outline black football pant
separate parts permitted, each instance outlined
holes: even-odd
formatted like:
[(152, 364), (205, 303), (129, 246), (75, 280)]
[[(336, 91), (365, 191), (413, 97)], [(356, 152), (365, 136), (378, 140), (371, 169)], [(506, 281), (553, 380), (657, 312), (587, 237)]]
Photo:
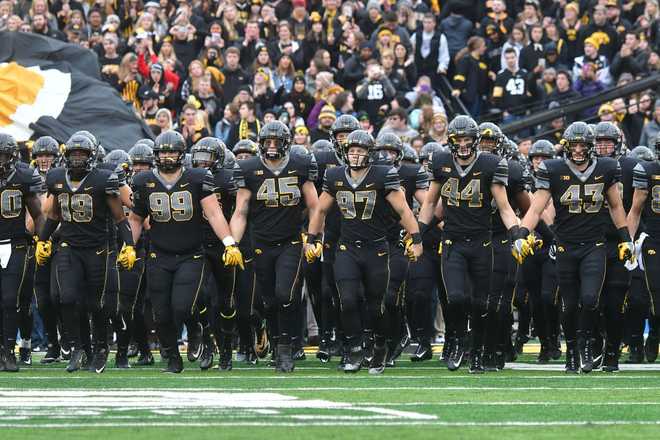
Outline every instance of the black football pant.
[(491, 280), (491, 289), (488, 301), (488, 318), (486, 326), (486, 350), (492, 352), (502, 345), (509, 333), (512, 309), (513, 293), (516, 285), (517, 265), (511, 254), (510, 243), (506, 235), (493, 235), (493, 274)]
[(535, 328), (540, 341), (556, 340), (558, 328), (558, 321), (557, 298), (558, 292), (557, 275), (555, 263), (549, 256), (549, 247), (545, 244), (544, 247), (526, 258), (521, 268), (523, 280), (528, 292), (531, 305), (531, 310)]
[[(34, 249), (24, 241), (13, 241), (11, 245), (11, 254), (6, 268), (0, 270), (0, 288), (2, 311), (2, 327), (4, 347), (8, 350), (14, 350), (19, 324), (19, 316), (23, 315), (20, 310), (30, 310), (31, 292), (34, 264)], [(24, 333), (27, 329), (21, 324), (21, 337), (29, 339), (31, 334)]]
[(660, 332), (660, 254), (660, 238), (652, 237), (647, 237), (642, 246), (642, 256), (645, 270), (644, 274), (649, 296), (651, 312), (650, 322), (651, 326), (651, 331), (657, 336)]
[(130, 270), (119, 269), (119, 280), (117, 304), (117, 311), (115, 321), (115, 328), (117, 332), (117, 345), (118, 351), (123, 351), (127, 350), (132, 336), (134, 333), (138, 342), (143, 344), (139, 347), (143, 351), (145, 348), (144, 338), (139, 337), (141, 332), (137, 332), (135, 323), (137, 319), (143, 319), (141, 307), (142, 309), (146, 287), (145, 264), (146, 251), (143, 249), (138, 249), (136, 261), (134, 267)]
[(384, 325), (387, 330), (386, 337), (392, 345), (398, 343), (401, 338), (404, 324), (404, 312), (406, 281), (410, 264), (408, 258), (404, 253), (404, 246), (397, 241), (389, 243), (389, 270), (390, 274), (388, 287), (384, 299), (385, 308), (384, 315), (385, 321)]
[(155, 324), (162, 349), (170, 353), (178, 353), (177, 337), (184, 323), (194, 315), (197, 303), (201, 293), (207, 269), (203, 251), (201, 249), (196, 253), (179, 255), (150, 250), (146, 263), (147, 283)]
[[(206, 306), (207, 312), (204, 314), (200, 304), (200, 312), (203, 327), (208, 323), (211, 327), (216, 335), (222, 335), (231, 338), (236, 331), (237, 313), (238, 275), (240, 270), (233, 267), (226, 267), (223, 262), (222, 258), (224, 251), (224, 246), (205, 247), (206, 261), (215, 282), (216, 283), (207, 283), (206, 296)], [(208, 319), (204, 316), (207, 315)]]
[(54, 256), (43, 266), (36, 265), (34, 276), (34, 294), (37, 309), (42, 319), (47, 340), (49, 345), (59, 346), (57, 328), (58, 324), (59, 310), (58, 304), (59, 300), (57, 295), (54, 295), (51, 289), (56, 290), (55, 272), (52, 263)]
[(436, 291), (441, 303), (442, 312), (445, 317), (446, 326), (446, 296), (440, 273), (441, 257), (438, 253), (439, 242), (433, 241), (424, 241), (424, 252), (417, 262), (410, 264), (407, 285), (407, 301), (409, 308), (410, 323), (413, 336), (420, 342), (430, 341), (434, 332), (433, 323), (434, 315), (434, 301), (432, 296)]
[(607, 248), (604, 242), (593, 243), (557, 244), (557, 265), (559, 289), (559, 293), (562, 303), (562, 323), (567, 343), (573, 348), (576, 341), (578, 327), (584, 339), (592, 337), (598, 313), (600, 297), (605, 277), (607, 258)]
[(289, 344), (292, 336), (299, 333), (296, 327), (300, 325), (299, 308), (301, 303), (303, 276), (302, 270), (303, 252), (302, 241), (297, 239), (273, 244), (255, 243), (255, 270), (257, 283), (261, 290), (266, 316), (271, 334), (274, 340), (284, 344)]
[(637, 267), (632, 273), (630, 292), (626, 299), (625, 316), (625, 333), (624, 340), (627, 345), (639, 345), (643, 343), (646, 318), (652, 318), (650, 302), (650, 295), (646, 279), (646, 273)]
[(87, 314), (91, 313), (93, 342), (98, 349), (107, 346), (107, 326), (109, 313), (113, 311), (107, 308), (109, 274), (110, 256), (106, 245), (96, 248), (85, 248), (71, 247), (65, 241), (59, 245), (54, 259), (64, 331), (68, 342), (74, 349), (83, 347), (82, 338), (88, 339), (88, 334), (83, 334), (86, 330)]
[(390, 279), (390, 267), (389, 263), (390, 253), (389, 244), (385, 239), (369, 242), (350, 242), (340, 239), (336, 252), (334, 270), (340, 302), (340, 315), (341, 325), (347, 346), (355, 346), (360, 344), (360, 337), (363, 331), (362, 312), (362, 302), (366, 310), (365, 320), (374, 332), (374, 338), (377, 345), (382, 345), (385, 341), (387, 330), (384, 315), (384, 300)]
[(244, 270), (237, 270), (237, 281), (235, 285), (235, 290), (232, 295), (236, 298), (238, 306), (238, 320), (237, 324), (240, 341), (243, 346), (253, 345), (253, 329), (261, 326), (264, 318), (263, 301), (260, 294), (260, 290), (257, 285), (257, 280), (254, 268), (254, 250), (250, 247), (240, 247), (244, 258)]
[(607, 251), (607, 263), (605, 280), (603, 285), (601, 305), (604, 319), (604, 328), (606, 335), (606, 343), (607, 351), (618, 353), (619, 348), (623, 337), (623, 332), (625, 324), (624, 317), (624, 312), (626, 297), (629, 295), (631, 283), (631, 272), (626, 269), (623, 262), (618, 259), (618, 241), (609, 241), (606, 243)]
[[(442, 277), (447, 294), (448, 306), (448, 314), (456, 318), (455, 336), (462, 339), (466, 336), (468, 316), (471, 308), (471, 317), (474, 349), (479, 350), (483, 347), (486, 321), (488, 310), (487, 306), (491, 283), (493, 264), (493, 247), (490, 237), (477, 237), (473, 238), (453, 239), (443, 239), (442, 264)], [(471, 287), (471, 293), (467, 282), (469, 279)]]
[(332, 337), (333, 328), (337, 333), (341, 333), (341, 322), (339, 310), (339, 296), (335, 280), (334, 265), (337, 248), (337, 238), (325, 236), (324, 241), (324, 246), (322, 266), (321, 307), (321, 315), (320, 334), (329, 342)]

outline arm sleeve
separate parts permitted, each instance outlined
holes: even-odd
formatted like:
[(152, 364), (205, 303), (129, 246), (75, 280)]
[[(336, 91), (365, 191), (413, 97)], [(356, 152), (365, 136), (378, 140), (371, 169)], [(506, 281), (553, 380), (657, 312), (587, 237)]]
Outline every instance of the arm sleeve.
[(234, 169), (233, 178), (238, 189), (242, 188), (246, 188), (245, 176), (245, 172), (241, 166), (237, 164)]
[(45, 192), (45, 187), (44, 182), (37, 170), (36, 167), (30, 179), (29, 188), (29, 192), (35, 194), (40, 194)]
[(228, 173), (228, 175), (225, 183), (226, 185), (227, 192), (232, 195), (234, 195), (237, 193), (238, 189), (233, 173)]
[(416, 177), (416, 189), (428, 189), (429, 185), (429, 176), (423, 166), (419, 166)]
[(612, 168), (609, 174), (610, 174), (610, 178), (609, 178), (605, 187), (605, 190), (609, 189), (611, 186), (617, 183), (622, 181), (622, 172), (621, 167), (618, 161), (615, 161), (615, 165)]
[(314, 156), (310, 154), (310, 158), (308, 166), (307, 175), (307, 180), (314, 182), (318, 181), (318, 165)]
[(134, 205), (132, 211), (137, 215), (145, 219), (149, 214), (146, 197), (144, 190), (145, 187), (140, 178), (134, 180), (133, 185), (133, 201)]
[(550, 175), (546, 165), (545, 161), (540, 164), (536, 174), (536, 185), (537, 189), (541, 189), (550, 190), (551, 185), (550, 184)]
[(492, 184), (501, 184), (506, 186), (508, 183), (508, 164), (506, 159), (501, 159), (497, 165), (493, 177)]
[(119, 194), (119, 180), (117, 174), (113, 172), (108, 177), (107, 182), (106, 180), (105, 191), (106, 195), (118, 196)]
[(389, 194), (392, 191), (396, 191), (400, 189), (400, 178), (396, 168), (392, 167), (386, 172), (384, 185), (385, 195)]
[(329, 174), (332, 174), (327, 169), (325, 175), (323, 179), (322, 192), (326, 192), (334, 197), (335, 197), (335, 193), (334, 186), (330, 180), (329, 179)]
[(207, 170), (202, 179), (201, 190), (201, 200), (208, 196), (219, 192), (219, 189), (215, 183), (215, 180), (211, 172)]
[(650, 188), (649, 182), (648, 175), (645, 170), (641, 163), (638, 163), (633, 170), (633, 188), (637, 189), (646, 190)]

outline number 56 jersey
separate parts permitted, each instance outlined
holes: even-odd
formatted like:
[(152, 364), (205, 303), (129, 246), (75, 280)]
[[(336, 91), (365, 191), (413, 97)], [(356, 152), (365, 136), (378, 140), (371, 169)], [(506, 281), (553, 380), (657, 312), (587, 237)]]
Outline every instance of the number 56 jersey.
[(176, 254), (188, 254), (193, 253), (201, 249), (203, 241), (204, 221), (201, 200), (217, 192), (213, 175), (207, 169), (195, 168), (191, 169), (185, 168), (177, 181), (173, 183), (169, 183), (162, 179), (157, 170), (139, 172), (133, 179), (133, 193), (134, 203), (133, 212), (143, 218), (150, 217), (150, 229), (149, 234), (151, 246), (159, 251)]
[(604, 228), (606, 219), (600, 213), (608, 188), (620, 181), (621, 173), (619, 163), (613, 158), (597, 158), (581, 173), (573, 163), (565, 159), (556, 159), (546, 160), (542, 162), (537, 172), (536, 188), (550, 191), (556, 212), (555, 222), (556, 226), (555, 232), (559, 243), (590, 243), (604, 240)]
[(254, 239), (258, 242), (265, 243), (277, 243), (292, 239), (302, 232), (304, 204), (302, 198), (302, 188), (306, 181), (314, 182), (317, 178), (318, 172), (316, 161), (312, 155), (288, 155), (276, 169), (271, 169), (258, 157), (239, 162), (239, 168), (234, 169), (234, 178), (239, 189), (244, 188), (252, 192), (249, 207), (249, 218)]

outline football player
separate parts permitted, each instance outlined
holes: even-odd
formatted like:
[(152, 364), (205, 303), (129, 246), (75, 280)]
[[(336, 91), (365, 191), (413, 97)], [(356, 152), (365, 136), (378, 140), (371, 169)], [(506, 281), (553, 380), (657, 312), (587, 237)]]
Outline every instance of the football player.
[(317, 175), (317, 166), (312, 155), (289, 155), (291, 136), (289, 129), (278, 120), (263, 125), (259, 134), (259, 146), (261, 155), (241, 162), (234, 175), (239, 190), (236, 199), (236, 209), (231, 220), (231, 230), (239, 242), (243, 237), (249, 219), (250, 223), (255, 255), (255, 270), (266, 308), (266, 313), (272, 338), (276, 343), (276, 369), (280, 372), (292, 372), (294, 368), (292, 353), (291, 338), (297, 331), (292, 327), (298, 322), (296, 318), (302, 294), (302, 241), (303, 211), (306, 207), (311, 213), (316, 209), (318, 198), (314, 185)]
[(112, 217), (118, 226), (118, 233), (124, 245), (119, 260), (122, 267), (131, 268), (136, 258), (130, 228), (126, 219), (119, 196), (118, 177), (113, 171), (97, 169), (94, 165), (94, 146), (90, 139), (81, 135), (75, 135), (66, 142), (64, 153), (64, 167), (49, 171), (45, 180), (52, 206), (40, 231), (35, 254), (38, 265), (47, 262), (52, 252), (51, 236), (60, 224), (58, 249), (53, 263), (59, 288), (61, 312), (65, 336), (70, 344), (72, 352), (66, 370), (71, 373), (80, 369), (85, 354), (82, 347), (81, 318), (91, 313), (93, 329), (94, 354), (89, 366), (101, 374), (106, 366), (108, 352), (107, 339), (107, 325), (109, 314), (106, 302), (109, 255), (107, 229), (108, 218)]
[(167, 354), (168, 364), (164, 372), (179, 373), (183, 371), (183, 364), (177, 344), (177, 337), (184, 322), (194, 314), (207, 269), (202, 247), (204, 216), (215, 233), (222, 241), (225, 247), (223, 258), (224, 264), (230, 266), (243, 265), (242, 256), (231, 234), (226, 220), (218, 204), (213, 176), (208, 170), (201, 168), (188, 169), (182, 166), (186, 145), (182, 135), (174, 131), (166, 131), (156, 138), (154, 149), (156, 167), (152, 172), (142, 172), (133, 178), (134, 196), (134, 205), (129, 217), (135, 241), (141, 233), (144, 219), (149, 218), (150, 222), (149, 236), (150, 247), (146, 265), (147, 278), (156, 326), (162, 349)]
[[(600, 295), (605, 276), (607, 253), (601, 209), (605, 199), (619, 238), (618, 259), (625, 260), (633, 258), (634, 246), (626, 225), (626, 217), (617, 183), (620, 179), (620, 167), (615, 159), (603, 157), (595, 158), (593, 130), (583, 122), (574, 122), (564, 132), (564, 158), (543, 161), (537, 170), (536, 191), (532, 205), (522, 222), (513, 250), (514, 255), (520, 262), (540, 245), (539, 240), (528, 232), (536, 226), (549, 201), (553, 202), (556, 211), (555, 232), (557, 243), (557, 263), (559, 290), (562, 302), (562, 325), (566, 339), (567, 348), (565, 369), (567, 373), (590, 372), (593, 368), (593, 332), (598, 314)], [(582, 341), (578, 348), (578, 328)]]
[[(512, 228), (517, 225), (517, 218), (508, 201), (506, 187), (508, 176), (507, 161), (492, 154), (478, 151), (479, 126), (468, 116), (460, 115), (453, 119), (448, 128), (450, 152), (436, 152), (431, 161), (432, 181), (425, 201), (420, 211), (419, 218), (423, 231), (427, 229), (434, 215), (436, 205), (441, 198), (444, 221), (442, 248), (442, 275), (448, 299), (448, 319), (452, 320), (448, 327), (455, 332), (446, 343), (451, 345), (447, 367), (451, 372), (460, 368), (465, 351), (464, 344), (469, 313), (474, 340), (470, 362), (470, 373), (484, 373), (483, 350), (486, 327), (487, 303), (493, 269), (493, 250), (491, 234), (491, 205), (495, 203), (507, 231), (512, 232)], [(471, 282), (471, 296), (466, 283), (467, 276)]]
[(392, 218), (391, 209), (397, 214), (402, 225), (411, 236), (412, 243), (406, 253), (414, 260), (422, 254), (422, 241), (416, 221), (407, 203), (395, 168), (385, 165), (373, 165), (377, 158), (374, 138), (364, 130), (357, 130), (349, 134), (340, 151), (346, 165), (327, 169), (318, 211), (310, 220), (308, 241), (305, 253), (308, 261), (320, 257), (323, 250), (321, 232), (324, 219), (336, 201), (341, 213), (341, 231), (335, 258), (335, 278), (339, 292), (342, 328), (345, 338), (345, 346), (349, 347), (344, 366), (344, 372), (358, 372), (363, 362), (363, 350), (361, 342), (362, 326), (360, 303), (363, 294), (368, 315), (365, 320), (374, 329), (374, 348), (369, 367), (370, 374), (381, 374), (384, 370), (388, 351), (386, 341), (387, 330), (382, 307), (385, 293), (388, 289), (390, 249), (387, 240), (387, 234)]
[(10, 373), (20, 371), (15, 356), (16, 337), (19, 326), (19, 312), (21, 308), (30, 307), (31, 295), (23, 287), (32, 249), (32, 240), (26, 228), (26, 213), (30, 215), (37, 229), (42, 227), (44, 220), (41, 210), (41, 201), (39, 196), (43, 191), (43, 182), (37, 170), (17, 166), (19, 148), (14, 138), (10, 134), (0, 133), (0, 240), (1, 258), (0, 281), (2, 285), (1, 294), (3, 348), (0, 354), (0, 368)]

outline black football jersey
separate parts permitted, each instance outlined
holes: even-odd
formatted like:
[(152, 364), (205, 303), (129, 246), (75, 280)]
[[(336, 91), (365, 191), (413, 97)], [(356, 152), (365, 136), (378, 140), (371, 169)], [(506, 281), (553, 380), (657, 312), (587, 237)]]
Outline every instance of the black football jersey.
[(617, 161), (610, 158), (599, 158), (593, 160), (587, 169), (583, 172), (578, 171), (573, 163), (565, 159), (544, 160), (538, 170), (536, 184), (538, 189), (545, 189), (551, 192), (552, 198), (556, 213), (555, 222), (556, 227), (555, 231), (558, 241), (565, 243), (586, 243), (604, 240), (604, 217), (601, 211), (609, 188), (620, 181), (621, 170)]
[(238, 188), (245, 188), (251, 191), (251, 198), (249, 208), (249, 220), (252, 227), (253, 239), (258, 242), (277, 243), (291, 239), (302, 233), (304, 202), (302, 191), (303, 186), (307, 181), (316, 182), (318, 171), (316, 161), (312, 155), (288, 155), (277, 169), (270, 169), (259, 156), (239, 162), (239, 168), (235, 170), (234, 177)]
[[(629, 157), (621, 157), (618, 160), (621, 171), (621, 178), (617, 185), (622, 198), (624, 210), (628, 213), (632, 204), (633, 190), (633, 171), (638, 162), (636, 159)], [(608, 241), (618, 242), (619, 240), (617, 229), (611, 218), (607, 201), (606, 199), (601, 210), (605, 231), (605, 235)]]
[(175, 254), (183, 254), (194, 253), (201, 248), (203, 241), (203, 226), (205, 222), (201, 205), (201, 200), (216, 193), (216, 185), (212, 174), (207, 169), (185, 169), (177, 181), (171, 184), (162, 179), (157, 170), (143, 171), (133, 177), (134, 201), (133, 212), (143, 218), (150, 217), (149, 243), (153, 249)]
[[(414, 198), (415, 192), (420, 189), (428, 189), (429, 183), (429, 179), (428, 174), (423, 166), (418, 164), (402, 164), (397, 171), (399, 175), (401, 188), (403, 189), (409, 207), (413, 210)], [(387, 237), (389, 241), (398, 241), (400, 238), (401, 226), (399, 222), (399, 216), (392, 209), (392, 223), (388, 230)]]
[(655, 239), (660, 238), (660, 162), (656, 161), (650, 162), (641, 162), (636, 165), (634, 169), (633, 184), (634, 188), (648, 191), (648, 195), (645, 204), (642, 216), (644, 223), (644, 229), (649, 235)]
[(46, 184), (49, 194), (53, 194), (59, 203), (61, 217), (60, 240), (76, 247), (98, 247), (107, 243), (108, 235), (108, 225), (112, 217), (108, 203), (107, 196), (119, 196), (117, 175), (113, 171), (94, 168), (79, 182), (73, 182), (65, 168), (56, 168), (49, 171), (46, 178)]
[(346, 166), (336, 167), (326, 171), (323, 190), (334, 197), (341, 213), (341, 238), (348, 241), (372, 241), (385, 238), (393, 220), (391, 207), (386, 197), (390, 192), (400, 190), (400, 179), (396, 168), (382, 165), (372, 165), (360, 181), (354, 181), (350, 176), (350, 172)]
[[(324, 178), (326, 170), (342, 165), (334, 151), (320, 151), (314, 153), (315, 159), (317, 163), (318, 171), (318, 178), (315, 183), (315, 186), (319, 195), (322, 194)], [(329, 237), (337, 238), (340, 232), (341, 216), (339, 209), (336, 202), (326, 216), (324, 236)]]
[(455, 161), (452, 154), (447, 152), (435, 152), (430, 167), (433, 179), (441, 185), (441, 194), (444, 212), (444, 235), (449, 238), (470, 237), (488, 234), (491, 230), (491, 219), (493, 198), (490, 189), (492, 184), (508, 185), (508, 165), (506, 160), (489, 153), (478, 152), (476, 158), (470, 165), (463, 167)]
[[(229, 221), (234, 208), (237, 189), (233, 176), (233, 170), (229, 170), (222, 168), (217, 170), (213, 173), (214, 183), (216, 190), (216, 196), (221, 209), (225, 218)], [(203, 224), (204, 232), (204, 244), (208, 246), (217, 246), (221, 244), (221, 240), (217, 236), (206, 219)]]
[[(506, 190), (509, 203), (514, 211), (517, 211), (519, 207), (517, 205), (516, 198), (518, 194), (526, 190), (529, 181), (528, 172), (518, 161), (512, 160), (508, 160), (508, 177)], [(494, 235), (502, 235), (507, 233), (507, 229), (502, 220), (499, 211), (495, 202), (493, 200), (492, 205), (493, 209), (492, 222), (492, 231)]]
[(24, 239), (29, 237), (26, 227), (25, 218), (27, 208), (26, 201), (29, 197), (39, 194), (43, 192), (43, 180), (37, 171), (29, 168), (16, 167), (6, 179), (0, 179), (0, 240), (15, 239)]

